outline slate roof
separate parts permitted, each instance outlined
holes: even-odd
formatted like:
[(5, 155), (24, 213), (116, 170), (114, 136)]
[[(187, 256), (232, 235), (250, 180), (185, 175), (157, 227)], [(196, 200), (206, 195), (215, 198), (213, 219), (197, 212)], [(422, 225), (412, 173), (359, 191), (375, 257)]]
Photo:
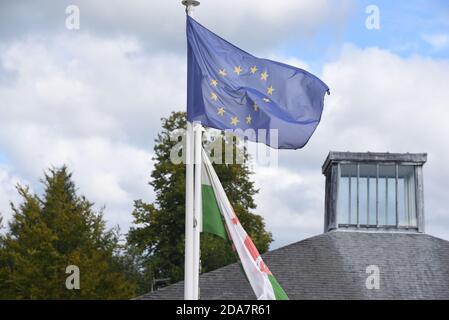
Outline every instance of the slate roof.
[[(449, 299), (449, 242), (429, 235), (416, 233), (393, 233), (342, 231), (331, 231), (266, 253), (262, 257), (291, 299)], [(238, 264), (235, 263), (200, 276), (200, 289), (201, 299), (256, 299)], [(141, 296), (136, 299), (183, 299), (183, 281)], [(368, 276), (365, 268), (370, 265), (377, 265), (380, 269), (380, 289), (367, 290), (365, 283)]]

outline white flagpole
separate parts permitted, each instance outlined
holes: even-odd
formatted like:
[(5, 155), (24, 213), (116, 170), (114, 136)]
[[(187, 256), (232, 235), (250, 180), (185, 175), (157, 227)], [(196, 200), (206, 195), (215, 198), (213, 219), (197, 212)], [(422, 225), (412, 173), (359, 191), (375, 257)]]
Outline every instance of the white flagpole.
[[(195, 297), (194, 270), (195, 265), (194, 260), (194, 182), (194, 134), (192, 124), (187, 121), (186, 142), (186, 148), (185, 152), (186, 158), (186, 191), (185, 208), (186, 212), (185, 223), (185, 253), (184, 298), (187, 300), (192, 300), (197, 299), (197, 294)], [(199, 1), (193, 0), (185, 0), (181, 3), (186, 6), (186, 13), (192, 17), (193, 8), (199, 5)]]
[(194, 179), (193, 154), (193, 131), (192, 124), (187, 121), (186, 142), (186, 191), (185, 208), (186, 212), (185, 223), (185, 249), (184, 292), (184, 296), (185, 300), (192, 300), (194, 296), (193, 287), (193, 277), (194, 255), (194, 192), (194, 184), (193, 177)]
[(194, 154), (195, 160), (194, 183), (194, 253), (193, 276), (193, 288), (194, 300), (199, 300), (199, 282), (200, 260), (200, 233), (202, 226), (202, 187), (201, 183), (202, 155), (202, 137), (203, 129), (200, 123), (194, 123)]

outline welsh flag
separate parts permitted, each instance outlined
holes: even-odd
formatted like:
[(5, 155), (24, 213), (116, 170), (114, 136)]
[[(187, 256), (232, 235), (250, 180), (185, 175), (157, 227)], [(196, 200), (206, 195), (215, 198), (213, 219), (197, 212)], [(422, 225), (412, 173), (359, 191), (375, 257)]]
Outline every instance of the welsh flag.
[(238, 254), (244, 271), (251, 286), (256, 296), (260, 300), (288, 300), (288, 296), (277, 281), (264, 262), (253, 242), (246, 232), (243, 228), (234, 212), (215, 171), (205, 151), (203, 150), (202, 159), (203, 159), (202, 174), (202, 197), (203, 219), (202, 225), (203, 231), (214, 234), (232, 242), (235, 250)]

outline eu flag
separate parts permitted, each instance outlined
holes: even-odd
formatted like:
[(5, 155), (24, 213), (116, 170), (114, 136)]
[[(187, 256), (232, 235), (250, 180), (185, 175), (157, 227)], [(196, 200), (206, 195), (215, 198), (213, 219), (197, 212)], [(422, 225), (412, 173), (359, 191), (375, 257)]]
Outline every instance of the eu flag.
[[(253, 129), (257, 132), (266, 132), (264, 137), (257, 136), (250, 140), (263, 141), (268, 145), (282, 149), (294, 149), (301, 148), (307, 143), (320, 121), (322, 113), (325, 93), (330, 91), (328, 86), (318, 78), (304, 70), (271, 60), (258, 58), (238, 48), (207, 29), (187, 15), (188, 63), (188, 90), (187, 117), (188, 121), (199, 121), (205, 126), (222, 130), (231, 129)], [(277, 129), (278, 141), (270, 140), (269, 129)]]

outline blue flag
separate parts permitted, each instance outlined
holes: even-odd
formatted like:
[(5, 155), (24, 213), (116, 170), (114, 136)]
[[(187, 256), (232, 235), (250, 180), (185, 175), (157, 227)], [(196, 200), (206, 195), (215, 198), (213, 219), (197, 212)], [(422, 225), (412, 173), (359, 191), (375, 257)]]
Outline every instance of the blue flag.
[[(188, 63), (188, 90), (187, 117), (188, 121), (199, 121), (205, 126), (222, 130), (231, 129), (253, 129), (258, 135), (247, 137), (251, 140), (262, 142), (272, 147), (283, 149), (294, 149), (301, 148), (307, 143), (320, 121), (323, 108), (325, 92), (329, 92), (328, 86), (318, 78), (304, 70), (274, 61), (258, 58), (238, 48), (210, 31), (187, 15)], [(277, 129), (277, 139), (270, 135), (270, 129)]]

